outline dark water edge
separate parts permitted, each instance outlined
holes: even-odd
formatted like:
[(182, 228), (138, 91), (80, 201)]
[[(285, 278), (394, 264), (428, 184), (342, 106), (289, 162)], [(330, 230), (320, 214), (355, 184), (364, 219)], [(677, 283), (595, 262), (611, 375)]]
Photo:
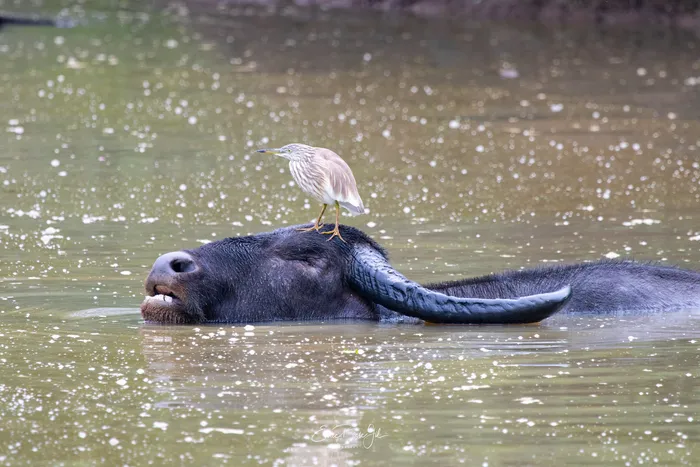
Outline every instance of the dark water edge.
[[(356, 13), (379, 11), (390, 14), (420, 18), (449, 19), (458, 22), (490, 22), (513, 23), (525, 26), (537, 25), (556, 28), (597, 26), (602, 27), (616, 27), (635, 30), (646, 28), (659, 29), (678, 29), (696, 33), (700, 33), (700, 0), (222, 0), (148, 0), (140, 3), (142, 8), (164, 9), (183, 17), (198, 12), (210, 12), (214, 9), (225, 15), (229, 9), (249, 7), (273, 11), (289, 9), (316, 10), (346, 10)], [(66, 7), (67, 3), (48, 0), (32, 2), (32, 15), (28, 17), (23, 14), (29, 5), (0, 1), (0, 29), (5, 25), (53, 25), (61, 27), (70, 27), (75, 25), (73, 16), (60, 16), (57, 20), (52, 18), (56, 4)], [(117, 10), (130, 9), (130, 2), (108, 2)], [(42, 15), (36, 15), (37, 8), (46, 12)], [(75, 8), (69, 8), (64, 14)]]
[(186, 0), (176, 4), (180, 7), (195, 8), (201, 6), (215, 4), (221, 9), (230, 6), (253, 5), (272, 8), (287, 7), (311, 7), (327, 9), (374, 10), (389, 12), (400, 12), (422, 17), (450, 18), (477, 21), (505, 21), (532, 22), (555, 26), (571, 24), (591, 24), (639, 27), (647, 25), (673, 27), (695, 30), (700, 24), (700, 1), (694, 0), (227, 0), (223, 2), (216, 0)]

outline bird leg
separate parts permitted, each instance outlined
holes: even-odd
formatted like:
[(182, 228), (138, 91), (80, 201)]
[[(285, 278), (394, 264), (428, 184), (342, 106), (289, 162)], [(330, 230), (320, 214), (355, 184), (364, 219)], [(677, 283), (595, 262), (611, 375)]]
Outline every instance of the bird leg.
[(304, 228), (296, 229), (299, 231), (306, 232), (313, 231), (311, 230), (319, 231), (319, 230), (324, 224), (320, 222), (325, 211), (327, 207), (327, 204), (323, 204), (323, 207), (321, 212), (313, 227), (308, 228)]
[(336, 210), (336, 218), (335, 227), (333, 230), (329, 231), (321, 232), (323, 234), (331, 234), (331, 237), (327, 240), (329, 241), (333, 239), (333, 238), (337, 236), (341, 241), (345, 242), (345, 241), (342, 237), (339, 231), (339, 218), (340, 206), (338, 202), (338, 201), (335, 202)]

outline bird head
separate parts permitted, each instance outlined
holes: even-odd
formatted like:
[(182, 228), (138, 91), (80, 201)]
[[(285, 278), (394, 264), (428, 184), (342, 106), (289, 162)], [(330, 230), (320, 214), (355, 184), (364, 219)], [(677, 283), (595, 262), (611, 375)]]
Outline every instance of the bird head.
[(290, 160), (301, 160), (313, 154), (314, 148), (307, 145), (296, 143), (288, 144), (280, 148), (262, 149), (257, 150), (258, 153), (264, 153), (276, 155)]

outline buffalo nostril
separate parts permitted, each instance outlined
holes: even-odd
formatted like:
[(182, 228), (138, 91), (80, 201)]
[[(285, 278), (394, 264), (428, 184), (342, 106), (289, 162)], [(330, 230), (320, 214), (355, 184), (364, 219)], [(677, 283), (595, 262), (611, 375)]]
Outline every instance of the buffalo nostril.
[(170, 266), (172, 270), (176, 273), (186, 273), (193, 272), (196, 268), (195, 264), (193, 260), (189, 258), (176, 258), (171, 261)]
[(165, 254), (156, 259), (151, 273), (155, 278), (164, 279), (169, 277), (173, 277), (179, 274), (193, 272), (197, 270), (198, 268), (194, 259), (190, 254), (181, 251), (179, 252), (173, 252)]

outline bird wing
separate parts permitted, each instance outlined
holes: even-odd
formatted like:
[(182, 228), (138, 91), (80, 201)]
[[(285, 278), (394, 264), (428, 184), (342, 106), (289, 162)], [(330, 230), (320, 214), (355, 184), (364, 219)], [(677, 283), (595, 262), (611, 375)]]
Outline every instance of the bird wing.
[(364, 214), (364, 206), (357, 189), (356, 181), (350, 168), (344, 160), (333, 151), (326, 149), (320, 149), (319, 154), (322, 159), (326, 175), (326, 190), (328, 195), (333, 199), (337, 200), (340, 205), (352, 213), (360, 214)]

